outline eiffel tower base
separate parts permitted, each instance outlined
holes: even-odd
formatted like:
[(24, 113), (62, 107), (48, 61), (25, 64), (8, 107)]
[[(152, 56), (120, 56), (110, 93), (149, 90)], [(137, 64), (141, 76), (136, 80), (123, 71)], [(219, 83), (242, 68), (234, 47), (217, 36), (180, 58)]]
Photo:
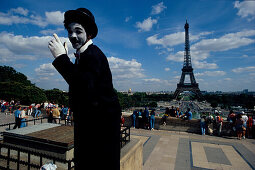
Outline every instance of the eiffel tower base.
[(198, 98), (203, 98), (202, 94), (199, 88), (198, 89), (198, 85), (197, 83), (193, 84), (179, 84), (181, 83), (177, 84), (177, 88), (174, 94), (174, 98), (176, 98), (176, 100), (180, 93), (181, 93), (185, 91), (189, 91), (192, 92), (197, 95)]

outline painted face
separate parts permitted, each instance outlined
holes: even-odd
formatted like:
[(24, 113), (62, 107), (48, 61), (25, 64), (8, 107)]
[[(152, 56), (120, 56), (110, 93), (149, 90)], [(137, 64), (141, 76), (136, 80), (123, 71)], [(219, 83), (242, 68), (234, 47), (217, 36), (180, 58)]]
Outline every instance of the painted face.
[(81, 24), (77, 23), (70, 23), (68, 26), (68, 30), (67, 28), (68, 33), (68, 37), (70, 41), (71, 42), (74, 49), (78, 49), (82, 47), (87, 41), (87, 35), (85, 30)]

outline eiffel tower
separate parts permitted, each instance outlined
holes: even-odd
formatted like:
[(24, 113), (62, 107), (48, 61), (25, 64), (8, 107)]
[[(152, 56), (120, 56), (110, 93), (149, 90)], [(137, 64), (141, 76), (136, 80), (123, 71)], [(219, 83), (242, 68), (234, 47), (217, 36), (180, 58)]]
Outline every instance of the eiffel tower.
[[(177, 84), (177, 88), (174, 94), (174, 98), (177, 98), (180, 93), (184, 91), (190, 91), (196, 94), (198, 98), (202, 98), (202, 95), (197, 82), (196, 81), (193, 72), (193, 68), (192, 68), (190, 52), (189, 37), (189, 25), (186, 19), (185, 27), (184, 25), (185, 31), (185, 44), (184, 61), (182, 70), (182, 74), (180, 80), (181, 81)], [(190, 83), (184, 83), (185, 81), (185, 76), (188, 75), (190, 76)]]

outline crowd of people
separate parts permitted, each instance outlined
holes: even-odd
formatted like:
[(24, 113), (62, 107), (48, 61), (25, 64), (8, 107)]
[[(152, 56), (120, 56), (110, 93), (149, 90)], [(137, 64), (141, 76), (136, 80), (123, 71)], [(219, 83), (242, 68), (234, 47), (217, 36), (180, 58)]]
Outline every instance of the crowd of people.
[[(234, 111), (230, 109), (227, 119), (228, 124), (225, 127), (229, 134), (231, 134), (238, 137), (236, 138), (240, 140), (246, 138), (246, 137), (250, 138), (254, 138), (255, 126), (255, 119), (251, 116), (253, 115), (246, 115), (248, 114), (244, 112), (238, 113), (234, 113)], [(207, 129), (209, 135), (212, 135), (215, 131), (218, 136), (222, 136), (221, 135), (223, 124), (223, 119), (221, 114), (219, 111), (215, 110), (215, 115), (214, 117), (209, 113), (207, 117), (205, 113), (201, 115), (200, 123), (201, 131), (202, 135), (205, 135), (206, 129)]]
[(133, 127), (136, 128), (141, 128), (154, 130), (155, 118), (155, 109), (152, 109), (150, 113), (148, 109), (146, 106), (144, 110), (142, 109), (138, 110), (134, 110), (132, 115), (133, 121)]
[(242, 111), (241, 113), (235, 113), (231, 110), (228, 116), (228, 120), (230, 124), (230, 126), (229, 128), (237, 135), (237, 139), (241, 140), (242, 138), (245, 139), (246, 137), (250, 138), (254, 138), (255, 136), (255, 117), (251, 115), (246, 115), (248, 114)]
[[(142, 128), (147, 129), (154, 130), (155, 122), (155, 118), (156, 114), (155, 109), (152, 109), (150, 112), (146, 106), (144, 110), (142, 109), (134, 110), (132, 115), (133, 121), (133, 127), (136, 128)], [(173, 105), (170, 110), (167, 106), (164, 113), (162, 117), (162, 125), (166, 126), (167, 122), (168, 121), (166, 121), (168, 117), (174, 117), (181, 118), (185, 120), (191, 120), (192, 118), (192, 113), (189, 107), (186, 112), (183, 113), (178, 107), (174, 109)]]
[[(224, 126), (229, 134), (232, 134), (233, 136), (237, 136), (237, 139), (254, 138), (255, 128), (255, 117), (252, 117), (252, 115), (248, 115), (243, 112), (239, 113), (235, 113), (231, 110), (227, 118), (228, 123)], [(215, 135), (222, 136), (223, 120), (223, 116), (221, 111), (216, 110), (211, 113), (202, 113), (200, 116), (200, 126), (202, 135), (208, 134), (209, 135)], [(137, 109), (133, 111), (132, 118), (132, 123), (134, 128), (142, 128), (147, 129), (154, 130), (155, 118), (156, 115), (159, 116), (159, 114), (155, 114), (155, 108), (150, 111), (146, 107), (143, 109)], [(161, 120), (161, 124), (166, 127), (167, 123), (167, 117), (173, 117), (180, 118), (184, 120), (192, 120), (192, 113), (190, 107), (184, 112), (181, 111), (179, 107), (175, 108), (173, 106), (170, 108), (166, 108), (162, 116)]]
[[(57, 123), (57, 120), (61, 119), (62, 120), (67, 120), (67, 122), (71, 121), (72, 119), (72, 114), (71, 109), (64, 105), (63, 104), (60, 108), (57, 104), (49, 102), (50, 103), (44, 102), (46, 103), (36, 104), (34, 103), (28, 106), (21, 106), (19, 100), (18, 102), (14, 102), (14, 100), (10, 100), (12, 101), (10, 102), (4, 100), (0, 100), (1, 110), (2, 113), (9, 114), (11, 115), (14, 114), (15, 122), (14, 128), (13, 129), (25, 127), (27, 126), (27, 121), (26, 123), (27, 118), (31, 117), (36, 118), (43, 116), (47, 117), (49, 123)], [(42, 113), (43, 111), (45, 114), (44, 116)]]

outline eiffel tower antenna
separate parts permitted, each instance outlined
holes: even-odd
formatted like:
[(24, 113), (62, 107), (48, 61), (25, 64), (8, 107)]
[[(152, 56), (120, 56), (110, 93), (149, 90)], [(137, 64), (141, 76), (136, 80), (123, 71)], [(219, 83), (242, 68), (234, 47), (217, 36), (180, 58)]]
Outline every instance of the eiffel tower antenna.
[[(177, 98), (180, 93), (184, 91), (190, 91), (194, 93), (199, 97), (197, 98), (202, 98), (202, 95), (197, 82), (196, 81), (193, 72), (193, 68), (192, 68), (190, 51), (189, 36), (189, 25), (186, 18), (186, 22), (184, 26), (185, 30), (185, 46), (184, 57), (184, 61), (182, 70), (182, 74), (179, 83), (177, 84), (177, 88), (174, 94), (174, 98)], [(185, 76), (188, 75), (190, 76), (190, 83), (184, 83), (185, 81)]]

